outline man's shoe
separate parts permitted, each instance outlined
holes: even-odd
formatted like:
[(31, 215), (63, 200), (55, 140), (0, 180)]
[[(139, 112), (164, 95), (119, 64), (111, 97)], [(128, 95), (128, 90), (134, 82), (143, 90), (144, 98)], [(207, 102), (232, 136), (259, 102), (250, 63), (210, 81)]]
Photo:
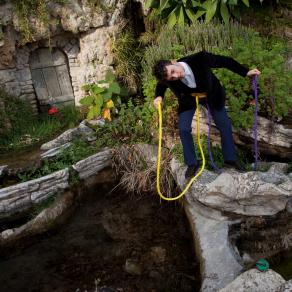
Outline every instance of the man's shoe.
[(244, 172), (246, 170), (244, 166), (238, 163), (238, 161), (225, 161), (224, 164), (224, 168), (229, 169), (234, 169), (240, 172)]
[(195, 164), (197, 165), (188, 166), (188, 167), (185, 173), (185, 179), (189, 180), (190, 179), (194, 177), (197, 173), (200, 168), (200, 163)]

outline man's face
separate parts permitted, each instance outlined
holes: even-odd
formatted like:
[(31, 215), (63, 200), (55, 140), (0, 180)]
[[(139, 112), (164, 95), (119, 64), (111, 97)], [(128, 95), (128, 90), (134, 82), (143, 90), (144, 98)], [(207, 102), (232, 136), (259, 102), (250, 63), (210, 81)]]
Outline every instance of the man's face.
[(174, 62), (171, 64), (166, 66), (166, 73), (167, 71), (166, 79), (167, 81), (171, 81), (178, 80), (184, 77), (185, 75), (184, 69), (183, 68), (179, 63), (175, 62)]

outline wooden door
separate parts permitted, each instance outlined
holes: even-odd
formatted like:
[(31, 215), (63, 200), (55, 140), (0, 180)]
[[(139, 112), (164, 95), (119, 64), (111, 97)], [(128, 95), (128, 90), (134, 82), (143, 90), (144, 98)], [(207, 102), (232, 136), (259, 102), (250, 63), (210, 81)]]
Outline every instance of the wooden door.
[(41, 48), (33, 51), (30, 57), (30, 65), (33, 83), (37, 97), (39, 101), (41, 108), (48, 105), (53, 100), (58, 107), (69, 104), (74, 104), (74, 97), (69, 74), (68, 70), (67, 59), (64, 53), (57, 49), (52, 49), (51, 51), (47, 48)]

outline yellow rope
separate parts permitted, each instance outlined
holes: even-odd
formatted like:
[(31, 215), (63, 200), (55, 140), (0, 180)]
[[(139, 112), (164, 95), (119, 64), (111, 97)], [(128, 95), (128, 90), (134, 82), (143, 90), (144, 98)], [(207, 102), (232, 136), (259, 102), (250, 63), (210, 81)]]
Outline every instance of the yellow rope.
[(189, 182), (186, 187), (178, 196), (174, 197), (166, 197), (161, 193), (160, 186), (160, 170), (161, 158), (162, 136), (162, 115), (161, 104), (160, 101), (158, 105), (159, 121), (159, 143), (158, 147), (157, 168), (157, 190), (160, 197), (165, 200), (169, 201), (173, 201), (178, 199), (182, 197), (188, 190), (193, 182), (200, 176), (203, 171), (205, 167), (205, 157), (202, 148), (200, 140), (200, 124), (199, 103), (199, 98), (202, 97), (198, 94), (197, 96), (196, 94), (197, 122), (197, 136), (198, 144), (202, 159), (202, 166), (200, 170)]

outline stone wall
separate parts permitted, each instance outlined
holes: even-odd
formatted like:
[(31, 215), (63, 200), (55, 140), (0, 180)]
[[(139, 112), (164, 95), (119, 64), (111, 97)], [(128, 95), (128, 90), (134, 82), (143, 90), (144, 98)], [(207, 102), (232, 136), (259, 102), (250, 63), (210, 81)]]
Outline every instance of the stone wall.
[(113, 56), (111, 50), (111, 42), (119, 30), (120, 24), (124, 22), (123, 13), (126, 4), (126, 0), (101, 1), (103, 9), (90, 7), (87, 1), (83, 0), (79, 1), (75, 0), (70, 1), (66, 4), (62, 5), (51, 2), (47, 4), (51, 18), (50, 25), (50, 31), (37, 19), (33, 17), (30, 18), (30, 24), (34, 32), (33, 37), (34, 41), (29, 43), (24, 43), (20, 31), (19, 21), (11, 3), (12, 2), (7, 0), (4, 4), (0, 5), (0, 20), (2, 35), (0, 42), (0, 87), (4, 87), (10, 94), (17, 96), (29, 101), (33, 108), (37, 111), (37, 98), (31, 74), (29, 63), (29, 58), (32, 52), (39, 48), (57, 48), (66, 54), (68, 61), (68, 68), (74, 95), (75, 103), (78, 104), (83, 95), (82, 86), (85, 83), (92, 82), (104, 78), (105, 72), (109, 69), (113, 70)]

